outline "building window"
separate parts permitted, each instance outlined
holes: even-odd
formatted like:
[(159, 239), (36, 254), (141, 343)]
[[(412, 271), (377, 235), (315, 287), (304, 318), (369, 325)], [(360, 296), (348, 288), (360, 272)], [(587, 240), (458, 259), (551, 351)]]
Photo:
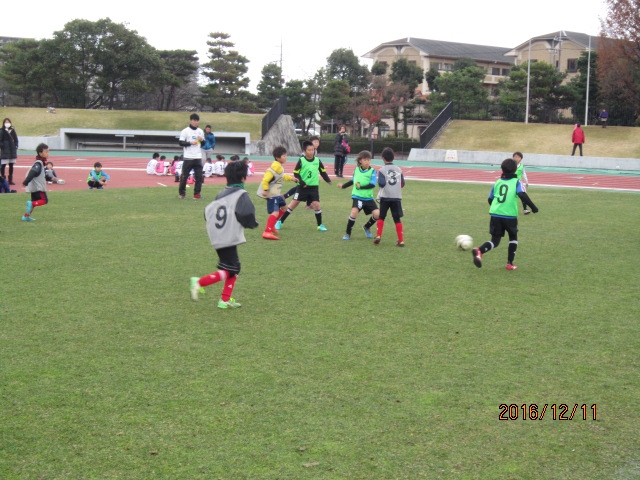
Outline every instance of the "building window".
[(500, 68), (496, 67), (492, 67), (491, 70), (491, 75), (500, 75)]
[(407, 62), (412, 65), (416, 65), (416, 61), (410, 60)]
[(577, 59), (568, 59), (567, 62), (567, 72), (573, 73), (577, 72)]
[(444, 63), (443, 68), (443, 70), (448, 71), (452, 71), (453, 69), (453, 64), (449, 63)]
[(510, 74), (510, 69), (507, 68), (503, 68), (502, 71), (502, 76), (509, 76)]

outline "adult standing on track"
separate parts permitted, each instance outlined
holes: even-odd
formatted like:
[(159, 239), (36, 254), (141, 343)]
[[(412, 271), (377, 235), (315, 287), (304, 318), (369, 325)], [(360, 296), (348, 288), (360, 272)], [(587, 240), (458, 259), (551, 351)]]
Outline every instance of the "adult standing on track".
[(212, 129), (211, 125), (206, 125), (204, 132), (204, 140), (201, 146), (202, 152), (202, 158), (203, 164), (207, 162), (207, 160), (212, 160), (213, 151), (216, 144), (216, 140), (214, 134), (212, 133)]
[(346, 125), (340, 125), (339, 130), (335, 138), (334, 145), (334, 154), (335, 158), (334, 163), (334, 173), (336, 177), (343, 178), (343, 168), (346, 161), (346, 156), (347, 152), (345, 151), (343, 145), (343, 141), (347, 142)]
[(9, 165), (8, 179), (9, 185), (16, 185), (13, 181), (13, 175), (14, 165), (17, 159), (18, 139), (17, 134), (9, 118), (5, 118), (1, 127), (0, 125), (0, 146), (1, 150), (0, 161), (0, 172), (3, 177), (5, 176), (5, 165)]
[(199, 127), (199, 114), (193, 113), (190, 117), (190, 123), (180, 134), (179, 141), (179, 145), (183, 147), (183, 163), (179, 186), (179, 195), (181, 199), (185, 199), (187, 180), (192, 169), (194, 170), (195, 181), (194, 188), (194, 199), (201, 199), (200, 193), (203, 181), (203, 169), (202, 160), (201, 143), (204, 139), (204, 132)]

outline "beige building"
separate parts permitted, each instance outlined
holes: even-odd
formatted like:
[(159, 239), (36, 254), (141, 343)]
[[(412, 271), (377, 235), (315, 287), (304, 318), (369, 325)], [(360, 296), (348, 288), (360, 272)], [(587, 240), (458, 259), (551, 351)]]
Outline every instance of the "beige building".
[(529, 58), (534, 62), (546, 62), (553, 66), (559, 71), (567, 74), (567, 81), (577, 73), (577, 61), (584, 51), (597, 49), (599, 37), (577, 32), (558, 31), (532, 38), (504, 54), (515, 59), (515, 65), (526, 64)]
[[(410, 62), (422, 68), (426, 74), (433, 66), (442, 74), (451, 71), (456, 60), (463, 58), (472, 58), (479, 67), (486, 69), (485, 85), (491, 92), (491, 87), (497, 85), (499, 81), (509, 75), (510, 70), (514, 63), (514, 57), (505, 55), (511, 50), (507, 47), (487, 46), (408, 37), (384, 43), (362, 56), (389, 66), (399, 58), (404, 57)], [(430, 93), (426, 80), (423, 80), (420, 89), (423, 95)]]

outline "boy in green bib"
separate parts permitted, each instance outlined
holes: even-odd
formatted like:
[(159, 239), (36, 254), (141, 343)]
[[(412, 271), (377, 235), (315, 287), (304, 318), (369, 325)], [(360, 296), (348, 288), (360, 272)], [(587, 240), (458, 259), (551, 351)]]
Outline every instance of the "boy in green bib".
[(275, 227), (278, 231), (289, 216), (300, 202), (309, 202), (315, 213), (318, 231), (328, 231), (322, 222), (322, 212), (320, 204), (319, 189), (319, 178), (321, 175), (325, 182), (331, 185), (331, 181), (326, 171), (324, 165), (316, 155), (314, 144), (310, 141), (304, 141), (302, 147), (303, 147), (304, 155), (300, 157), (293, 171), (294, 176), (297, 180), (299, 184), (293, 197), (286, 211), (277, 223)]
[(518, 268), (513, 264), (518, 244), (517, 236), (518, 228), (518, 197), (522, 200), (523, 204), (530, 206), (533, 213), (537, 213), (538, 209), (530, 199), (516, 175), (517, 163), (511, 157), (501, 163), (502, 175), (492, 188), (488, 198), (490, 206), (490, 228), (491, 240), (484, 243), (479, 247), (472, 249), (473, 262), (477, 268), (482, 267), (482, 255), (497, 247), (506, 231), (509, 236), (508, 257), (507, 270), (514, 270)]

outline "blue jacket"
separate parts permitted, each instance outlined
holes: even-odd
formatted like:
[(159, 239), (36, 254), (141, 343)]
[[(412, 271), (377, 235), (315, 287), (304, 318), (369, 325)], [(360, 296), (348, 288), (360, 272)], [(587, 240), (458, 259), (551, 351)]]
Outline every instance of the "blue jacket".
[(211, 133), (205, 133), (204, 136), (204, 140), (201, 145), (201, 148), (207, 150), (214, 149), (216, 144), (216, 142), (214, 134), (210, 132)]

